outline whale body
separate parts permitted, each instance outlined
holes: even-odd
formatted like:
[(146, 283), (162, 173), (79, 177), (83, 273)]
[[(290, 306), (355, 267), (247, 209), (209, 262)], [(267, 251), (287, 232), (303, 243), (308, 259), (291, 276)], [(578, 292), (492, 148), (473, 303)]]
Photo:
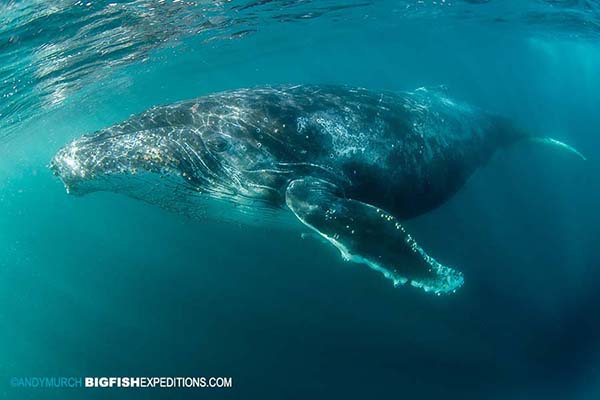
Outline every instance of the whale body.
[(487, 162), (497, 150), (525, 140), (535, 140), (576, 152), (573, 148), (550, 138), (535, 138), (516, 128), (506, 119), (450, 99), (444, 91), (422, 88), (412, 91), (395, 93), (332, 85), (286, 85), (227, 91), (169, 105), (154, 107), (123, 122), (76, 139), (59, 150), (51, 162), (51, 169), (60, 177), (69, 193), (79, 195), (99, 190), (123, 193), (194, 217), (224, 219), (270, 221), (283, 215), (312, 230), (339, 249), (344, 259), (366, 264), (398, 284), (406, 284), (436, 293), (453, 292), (463, 284), (462, 274), (430, 257), (406, 231), (401, 221), (423, 214), (441, 205), (459, 190), (476, 169)]

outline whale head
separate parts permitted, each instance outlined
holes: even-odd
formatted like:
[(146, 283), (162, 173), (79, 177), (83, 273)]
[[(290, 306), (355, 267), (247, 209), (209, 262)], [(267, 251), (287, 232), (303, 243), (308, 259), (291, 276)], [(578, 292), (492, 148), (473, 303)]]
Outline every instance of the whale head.
[(202, 129), (190, 124), (171, 125), (144, 120), (142, 114), (122, 123), (73, 140), (57, 151), (48, 166), (62, 181), (68, 194), (79, 196), (98, 191), (107, 191), (121, 193), (150, 203), (162, 205), (169, 202), (169, 198), (211, 193), (221, 197), (236, 192), (227, 176), (242, 165), (256, 159), (259, 155), (260, 145), (255, 148), (241, 139), (230, 138), (207, 126)]
[(172, 143), (166, 136), (153, 131), (141, 131), (129, 133), (118, 132), (109, 129), (92, 134), (83, 136), (70, 142), (59, 150), (52, 159), (49, 166), (53, 173), (61, 179), (68, 193), (75, 195), (81, 195), (97, 191), (122, 191), (128, 187), (148, 185), (144, 180), (151, 176), (161, 177), (175, 173), (181, 175), (176, 166), (179, 162)]

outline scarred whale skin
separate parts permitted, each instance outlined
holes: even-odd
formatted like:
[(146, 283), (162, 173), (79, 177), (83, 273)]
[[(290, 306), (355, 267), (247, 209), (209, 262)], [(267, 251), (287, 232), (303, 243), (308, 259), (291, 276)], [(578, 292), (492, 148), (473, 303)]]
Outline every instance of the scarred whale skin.
[(410, 282), (414, 286), (437, 292), (453, 291), (462, 284), (462, 275), (430, 258), (404, 230), (399, 221), (430, 211), (443, 203), (458, 190), (475, 170), (489, 159), (496, 150), (525, 137), (504, 119), (448, 98), (444, 91), (422, 88), (409, 92), (394, 93), (331, 85), (297, 85), (253, 88), (227, 91), (169, 105), (152, 108), (121, 123), (75, 140), (57, 152), (50, 166), (62, 180), (70, 193), (79, 194), (100, 190), (120, 192), (176, 210), (198, 209), (197, 215), (210, 215), (207, 199), (232, 204), (243, 213), (260, 215), (289, 210), (303, 223), (334, 244), (347, 259), (367, 264), (398, 283)]

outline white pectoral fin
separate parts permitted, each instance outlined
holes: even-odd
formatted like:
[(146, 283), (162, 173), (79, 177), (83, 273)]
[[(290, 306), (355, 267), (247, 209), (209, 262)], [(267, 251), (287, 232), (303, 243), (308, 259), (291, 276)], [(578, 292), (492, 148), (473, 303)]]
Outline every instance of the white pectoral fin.
[(381, 209), (365, 203), (340, 196), (335, 186), (319, 179), (309, 177), (291, 182), (286, 193), (286, 203), (300, 221), (336, 246), (340, 251), (344, 259), (365, 264), (378, 271), (396, 284), (410, 283), (412, 286), (436, 293), (453, 292), (463, 284), (463, 274), (441, 264), (428, 255), (405, 230), (396, 218)]
[(564, 151), (573, 155), (585, 161), (587, 160), (585, 156), (579, 151), (570, 145), (553, 138), (549, 137), (532, 137), (527, 140), (532, 143), (536, 143), (545, 145)]

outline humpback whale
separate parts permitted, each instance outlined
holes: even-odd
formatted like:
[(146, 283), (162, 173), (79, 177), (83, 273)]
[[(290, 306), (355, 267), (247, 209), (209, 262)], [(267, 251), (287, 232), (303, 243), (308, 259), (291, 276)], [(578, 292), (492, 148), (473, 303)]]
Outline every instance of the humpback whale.
[(344, 259), (364, 264), (382, 273), (397, 285), (406, 284), (437, 294), (453, 292), (463, 284), (463, 273), (441, 263), (426, 253), (405, 228), (403, 221), (425, 213), (441, 205), (460, 189), (477, 168), (487, 162), (496, 151), (522, 141), (539, 142), (565, 150), (583, 158), (575, 149), (552, 138), (535, 137), (517, 128), (507, 119), (451, 99), (442, 91), (424, 88), (396, 93), (333, 85), (281, 85), (227, 91), (169, 105), (154, 107), (123, 122), (73, 140), (58, 151), (50, 163), (50, 168), (63, 182), (68, 193), (79, 195), (96, 191), (114, 191), (196, 217), (241, 220), (247, 218), (268, 222), (285, 215), (299, 227), (308, 228), (338, 248)]

